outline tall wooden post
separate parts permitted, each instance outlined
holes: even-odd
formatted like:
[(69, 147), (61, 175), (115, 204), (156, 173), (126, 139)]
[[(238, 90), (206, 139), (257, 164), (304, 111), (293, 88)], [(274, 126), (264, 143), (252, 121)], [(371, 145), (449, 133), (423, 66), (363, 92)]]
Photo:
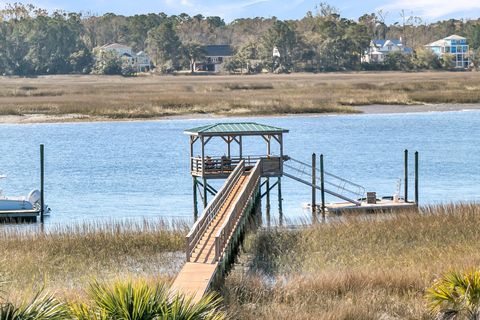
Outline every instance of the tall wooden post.
[(408, 202), (408, 150), (405, 150), (404, 153), (404, 194), (405, 202)]
[(42, 224), (44, 221), (44, 211), (45, 207), (44, 202), (44, 146), (42, 143), (40, 146), (40, 220)]
[(311, 193), (312, 191), (311, 198), (312, 196), (311, 203), (311, 211), (313, 216), (317, 215), (316, 214), (316, 155), (314, 152), (312, 155), (312, 188)]
[(320, 156), (320, 165), (321, 183), (321, 199), (322, 203), (321, 207), (322, 213), (322, 218), (324, 221), (326, 213), (325, 198), (325, 192), (324, 187), (325, 183), (324, 172), (324, 158), (323, 154), (321, 155)]
[(415, 202), (418, 207), (419, 201), (419, 152), (417, 152), (419, 151), (415, 152)]
[(197, 177), (193, 177), (193, 205), (194, 221), (196, 222), (198, 218), (198, 207), (197, 190)]

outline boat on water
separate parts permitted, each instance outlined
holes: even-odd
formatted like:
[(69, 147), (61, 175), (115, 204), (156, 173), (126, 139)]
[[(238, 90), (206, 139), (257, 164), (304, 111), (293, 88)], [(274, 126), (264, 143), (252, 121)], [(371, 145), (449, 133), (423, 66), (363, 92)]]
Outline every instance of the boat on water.
[[(30, 211), (41, 212), (41, 193), (39, 190), (35, 189), (29, 192), (27, 196), (6, 196), (0, 188), (0, 213), (16, 212), (23, 211)], [(50, 208), (44, 204), (44, 215), (48, 215), (50, 212)], [(6, 176), (2, 175), (0, 179), (6, 179)]]

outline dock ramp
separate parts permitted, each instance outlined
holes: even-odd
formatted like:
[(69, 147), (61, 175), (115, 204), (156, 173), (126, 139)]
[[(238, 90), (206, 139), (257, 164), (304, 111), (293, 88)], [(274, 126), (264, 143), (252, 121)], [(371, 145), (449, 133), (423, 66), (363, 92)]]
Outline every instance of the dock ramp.
[[(338, 176), (324, 171), (324, 181), (325, 187), (324, 192), (338, 198), (359, 206), (361, 205), (361, 200), (365, 195), (365, 188), (360, 185)], [(315, 185), (312, 182), (312, 166), (301, 161), (289, 157), (284, 159), (283, 170), (283, 175), (311, 187), (315, 186), (315, 188), (321, 191), (321, 173), (320, 169), (316, 168), (316, 180)]]
[(193, 226), (186, 238), (186, 264), (180, 272), (172, 285), (172, 291), (192, 297), (196, 303), (209, 289), (217, 276), (224, 272), (229, 259), (231, 259), (234, 252), (239, 243), (245, 225), (249, 217), (260, 198), (260, 187), (261, 165), (260, 160), (252, 167), (247, 167), (244, 161), (241, 161), (227, 179), (222, 187), (205, 209), (201, 217)]

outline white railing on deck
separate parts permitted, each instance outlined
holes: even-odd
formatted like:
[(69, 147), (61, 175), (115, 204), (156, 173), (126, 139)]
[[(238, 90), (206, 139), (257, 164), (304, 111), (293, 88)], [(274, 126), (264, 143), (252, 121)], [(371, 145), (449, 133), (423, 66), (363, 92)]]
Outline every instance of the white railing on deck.
[(214, 219), (224, 203), (229, 194), (245, 170), (245, 161), (240, 161), (228, 178), (222, 187), (204, 210), (201, 217), (194, 225), (186, 237), (187, 246), (186, 251), (187, 262), (189, 262), (192, 252), (212, 220)]
[(215, 236), (215, 261), (220, 261), (223, 255), (225, 249), (228, 245), (232, 235), (241, 219), (240, 219), (250, 200), (259, 184), (261, 172), (261, 161), (257, 161), (248, 178), (242, 189), (239, 193), (239, 197), (230, 211), (225, 221)]

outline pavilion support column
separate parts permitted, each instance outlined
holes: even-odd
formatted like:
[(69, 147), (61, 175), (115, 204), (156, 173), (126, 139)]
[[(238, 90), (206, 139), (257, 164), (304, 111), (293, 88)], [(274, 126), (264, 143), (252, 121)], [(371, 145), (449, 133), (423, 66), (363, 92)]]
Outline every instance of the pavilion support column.
[(267, 156), (270, 156), (271, 154), (271, 136), (269, 135), (266, 140), (267, 142)]
[(230, 137), (227, 137), (227, 155), (230, 160), (231, 157), (231, 147), (232, 137), (228, 136)]
[(242, 142), (243, 144), (242, 140), (242, 136), (239, 136), (239, 141), (238, 139), (239, 143), (238, 141), (239, 145), (239, 155), (240, 159), (243, 159), (243, 152), (242, 148), (243, 150)]
[(278, 177), (277, 187), (278, 189), (278, 202), (279, 218), (279, 222), (282, 227), (283, 224), (283, 211), (282, 200), (283, 202), (282, 196), (281, 177)]
[(271, 211), (270, 198), (270, 181), (268, 177), (266, 179), (266, 210), (267, 224), (269, 228), (270, 226)]
[(194, 137), (192, 136), (190, 136), (190, 171), (193, 172), (193, 159), (192, 161), (193, 157), (194, 143)]
[(204, 176), (203, 181), (203, 200), (204, 208), (206, 208), (208, 203), (207, 196), (208, 191), (207, 188), (207, 180)]
[(201, 136), (201, 153), (202, 169), (203, 189), (203, 204), (205, 209), (207, 205), (207, 180), (205, 177), (206, 164), (205, 163), (205, 141), (204, 136)]
[(197, 185), (197, 178), (195, 177), (193, 177), (193, 205), (194, 221), (195, 223), (198, 219), (198, 204)]
[(284, 153), (283, 146), (283, 134), (279, 134), (278, 138), (280, 147), (280, 172), (282, 176), (283, 174), (283, 164), (284, 160), (283, 158), (284, 156), (283, 151)]

